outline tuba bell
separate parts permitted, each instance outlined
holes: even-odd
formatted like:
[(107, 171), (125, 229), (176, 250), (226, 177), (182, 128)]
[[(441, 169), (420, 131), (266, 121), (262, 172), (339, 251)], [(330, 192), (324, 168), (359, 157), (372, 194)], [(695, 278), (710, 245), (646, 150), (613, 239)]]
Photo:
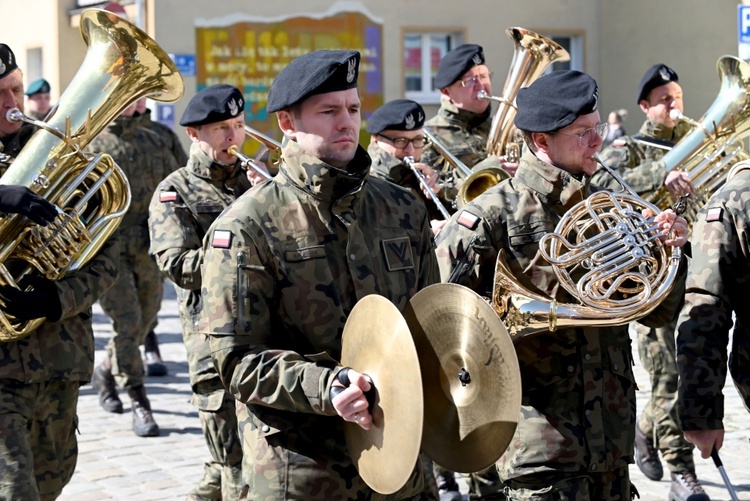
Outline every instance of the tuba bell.
[(514, 341), (534, 333), (574, 327), (621, 325), (642, 318), (655, 309), (671, 291), (677, 276), (682, 249), (669, 247), (662, 243), (653, 217), (648, 218), (641, 213), (647, 208), (655, 215), (661, 212), (657, 207), (640, 198), (597, 154), (595, 158), (625, 189), (621, 192), (599, 191), (574, 206), (562, 217), (554, 231), (543, 236), (539, 243), (541, 256), (550, 264), (560, 284), (579, 304), (559, 304), (553, 299), (525, 289), (514, 276), (502, 253), (498, 255), (492, 304)]
[[(131, 103), (144, 96), (160, 101), (172, 102), (180, 98), (184, 88), (181, 76), (169, 57), (148, 35), (115, 14), (100, 9), (88, 9), (81, 14), (80, 29), (88, 48), (82, 65), (61, 97), (55, 113), (44, 122), (33, 120), (16, 109), (8, 112), (8, 120), (32, 123), (39, 128), (0, 179), (0, 183), (26, 186), (58, 207), (59, 216), (46, 227), (37, 226), (18, 214), (0, 217), (0, 284), (21, 288), (25, 277), (36, 272), (54, 281), (86, 264), (117, 228), (130, 203), (130, 189), (126, 176), (108, 154), (94, 156), (83, 152), (85, 146)], [(11, 341), (26, 337), (45, 320), (20, 321), (4, 313), (0, 307), (0, 341)]]
[[(666, 164), (667, 171), (679, 169), (687, 173), (695, 189), (695, 196), (687, 200), (687, 208), (685, 216), (689, 223), (693, 223), (699, 210), (718, 189), (725, 183), (731, 167), (736, 163), (750, 158), (743, 148), (742, 139), (746, 137), (750, 129), (750, 65), (733, 56), (723, 56), (717, 62), (717, 69), (721, 83), (720, 93), (698, 123), (685, 117), (676, 109), (672, 119), (682, 119), (692, 124), (695, 128), (685, 136), (668, 152), (660, 160)], [(661, 210), (673, 206), (676, 202), (666, 188), (662, 186), (650, 199)]]

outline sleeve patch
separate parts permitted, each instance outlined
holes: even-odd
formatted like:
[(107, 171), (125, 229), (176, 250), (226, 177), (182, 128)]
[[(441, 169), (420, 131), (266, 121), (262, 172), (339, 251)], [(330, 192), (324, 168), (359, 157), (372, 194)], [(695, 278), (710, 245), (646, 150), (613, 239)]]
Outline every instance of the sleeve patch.
[(723, 208), (718, 207), (716, 208), (711, 208), (707, 210), (706, 221), (709, 222), (722, 222)]
[(476, 215), (465, 210), (463, 210), (457, 218), (457, 223), (471, 230), (473, 230), (477, 227), (480, 217)]
[(229, 248), (231, 244), (232, 237), (232, 233), (227, 230), (214, 230), (212, 237), (211, 243), (212, 247), (217, 248)]
[(177, 199), (177, 193), (173, 191), (162, 191), (159, 195), (159, 201), (163, 203), (170, 202), (175, 202)]

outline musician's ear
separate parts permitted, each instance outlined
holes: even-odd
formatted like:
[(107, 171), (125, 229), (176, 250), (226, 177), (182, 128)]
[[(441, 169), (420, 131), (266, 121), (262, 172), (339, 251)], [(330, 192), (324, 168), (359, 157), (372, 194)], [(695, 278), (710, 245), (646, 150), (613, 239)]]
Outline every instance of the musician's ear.
[(279, 127), (284, 134), (291, 139), (295, 139), (296, 129), (294, 115), (290, 110), (286, 109), (287, 110), (281, 110), (277, 112), (277, 119)]
[(193, 143), (199, 142), (198, 133), (198, 128), (192, 126), (188, 126), (186, 129), (187, 134)]

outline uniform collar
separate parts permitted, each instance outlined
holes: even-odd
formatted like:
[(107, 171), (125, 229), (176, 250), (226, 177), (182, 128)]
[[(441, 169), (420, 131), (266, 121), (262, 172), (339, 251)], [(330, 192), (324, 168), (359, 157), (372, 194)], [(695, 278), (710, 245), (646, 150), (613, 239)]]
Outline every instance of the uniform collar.
[(230, 166), (223, 165), (213, 161), (200, 147), (198, 143), (192, 143), (190, 147), (190, 156), (188, 164), (188, 168), (197, 176), (202, 178), (220, 182), (226, 182), (234, 178), (237, 178), (241, 170), (239, 161)]
[(447, 100), (443, 100), (440, 108), (438, 114), (444, 118), (448, 123), (457, 125), (470, 130), (472, 129), (486, 127), (488, 130), (491, 123), (490, 117), (492, 109), (490, 105), (484, 112), (480, 114), (459, 108), (454, 104)]
[(569, 173), (539, 159), (529, 149), (524, 149), (519, 166), (514, 178), (538, 193), (543, 198), (549, 202), (561, 207), (566, 210), (583, 199), (589, 188), (589, 176), (584, 176), (583, 181), (577, 179)]
[(127, 137), (134, 134), (140, 124), (140, 118), (134, 115), (130, 117), (120, 116), (108, 125), (108, 129), (112, 134), (123, 137)]
[(403, 161), (379, 147), (377, 143), (373, 141), (370, 144), (367, 151), (371, 158), (372, 162), (371, 170), (380, 174), (386, 176), (387, 180), (400, 185), (405, 181), (413, 177), (411, 169), (405, 165)]
[(282, 155), (283, 161), (280, 166), (280, 171), (289, 182), (296, 185), (316, 198), (327, 201), (335, 201), (349, 195), (353, 195), (361, 189), (369, 172), (371, 164), (371, 158), (362, 147), (358, 145), (356, 155), (346, 168), (336, 168), (322, 161), (301, 148), (296, 142), (285, 137), (282, 146)]
[(639, 131), (639, 134), (646, 137), (650, 137), (672, 142), (675, 143), (687, 134), (691, 130), (691, 126), (687, 122), (681, 121), (673, 128), (668, 128), (661, 125), (657, 125), (647, 119), (644, 123)]

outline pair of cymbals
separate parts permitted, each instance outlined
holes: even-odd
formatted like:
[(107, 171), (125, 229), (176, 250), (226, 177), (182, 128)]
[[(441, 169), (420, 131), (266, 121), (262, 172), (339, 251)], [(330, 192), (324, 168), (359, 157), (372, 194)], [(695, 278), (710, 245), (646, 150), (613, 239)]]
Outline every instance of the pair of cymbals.
[(376, 399), (372, 407), (373, 425), (368, 431), (353, 423), (345, 423), (347, 446), (363, 480), (374, 490), (383, 494), (393, 493), (404, 485), (411, 474), (421, 449), (436, 463), (452, 471), (463, 472), (479, 471), (492, 465), (506, 449), (514, 433), (519, 416), (521, 400), (520, 372), (513, 344), (504, 326), (490, 305), (470, 289), (456, 284), (435, 284), (420, 291), (410, 300), (402, 315), (395, 306), (382, 296), (370, 295), (359, 301), (348, 318), (343, 334), (341, 363), (371, 377), (376, 389)]

